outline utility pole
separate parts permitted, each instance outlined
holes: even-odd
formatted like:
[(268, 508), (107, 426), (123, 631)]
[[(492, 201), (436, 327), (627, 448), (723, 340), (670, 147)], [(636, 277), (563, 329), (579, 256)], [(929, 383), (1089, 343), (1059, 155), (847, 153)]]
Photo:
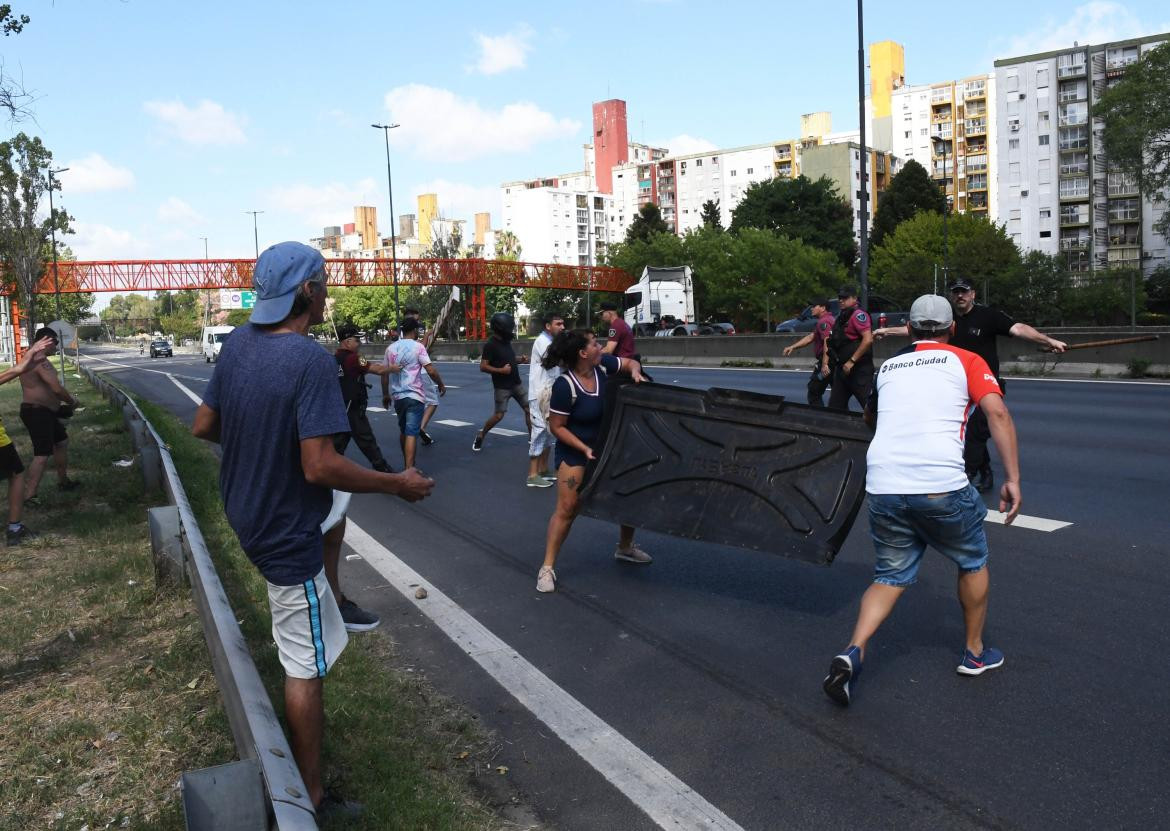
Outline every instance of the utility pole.
[(255, 255), (257, 260), (259, 255), (258, 242), (258, 231), (257, 216), (265, 211), (246, 211), (244, 212), (253, 215), (254, 225), (254, 233)]
[(393, 203), (392, 180), (389, 141), (389, 131), (399, 127), (399, 123), (387, 124), (376, 124), (370, 124), (373, 128), (382, 130), (385, 138), (386, 167), (388, 186), (390, 213), (392, 278), (394, 293), (395, 314), (398, 320), (397, 325), (399, 337), (403, 336), (401, 327), (402, 321), (401, 309), (399, 303), (399, 287), (396, 252), (396, 224)]
[[(54, 182), (53, 177), (55, 173), (66, 172), (69, 168), (52, 169), (48, 168), (48, 185), (50, 204), (50, 222), (53, 268), (56, 315), (58, 321), (62, 320), (58, 267), (58, 254), (55, 237), (55, 220), (53, 204), (53, 198)], [(61, 382), (63, 387), (65, 386), (64, 355), (64, 345), (59, 343), (59, 362)]]

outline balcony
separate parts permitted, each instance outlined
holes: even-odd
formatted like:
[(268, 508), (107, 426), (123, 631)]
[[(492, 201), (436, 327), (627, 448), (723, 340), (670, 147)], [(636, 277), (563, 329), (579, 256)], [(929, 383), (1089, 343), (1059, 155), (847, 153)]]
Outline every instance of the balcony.
[(985, 82), (980, 81), (967, 84), (965, 91), (965, 99), (969, 100), (974, 99), (986, 97), (986, 87)]
[(987, 131), (986, 126), (986, 119), (982, 118), (968, 119), (965, 124), (965, 135), (968, 136), (986, 135)]
[(1060, 216), (1060, 227), (1079, 226), (1088, 225), (1089, 221), (1088, 205), (1081, 205), (1062, 206)]
[(973, 192), (982, 191), (986, 191), (988, 186), (988, 180), (986, 174), (971, 175), (967, 181), (967, 190)]
[(988, 208), (988, 197), (986, 193), (971, 193), (967, 202), (967, 210), (985, 212)]
[(966, 116), (970, 118), (986, 116), (987, 112), (987, 108), (986, 104), (969, 104), (965, 109)]
[(1136, 181), (1123, 174), (1110, 172), (1108, 175), (1108, 195), (1112, 197), (1121, 196), (1137, 195), (1139, 191)]
[(1089, 237), (1086, 235), (1082, 236), (1069, 238), (1062, 238), (1059, 242), (1059, 247), (1061, 251), (1087, 250), (1090, 242)]
[(971, 174), (985, 172), (988, 170), (988, 159), (984, 153), (979, 155), (968, 155), (965, 161), (966, 170)]
[(1063, 114), (1058, 117), (1058, 127), (1072, 127), (1088, 124), (1088, 116), (1087, 112), (1071, 112), (1073, 113)]
[(933, 123), (948, 122), (953, 121), (952, 111), (948, 105), (944, 110), (932, 111), (931, 117)]
[(1107, 253), (1107, 259), (1110, 264), (1118, 265), (1123, 264), (1135, 264), (1141, 260), (1141, 250), (1140, 246), (1123, 246), (1121, 247), (1111, 247)]
[(1086, 75), (1086, 64), (1082, 57), (1080, 63), (1071, 63), (1057, 66), (1057, 77), (1063, 79), (1063, 78), (1080, 77)]
[(931, 125), (930, 134), (933, 137), (944, 139), (951, 139), (953, 134), (953, 128), (950, 122)]
[(948, 103), (952, 100), (952, 88), (948, 86), (947, 87), (935, 88), (931, 90), (931, 104)]

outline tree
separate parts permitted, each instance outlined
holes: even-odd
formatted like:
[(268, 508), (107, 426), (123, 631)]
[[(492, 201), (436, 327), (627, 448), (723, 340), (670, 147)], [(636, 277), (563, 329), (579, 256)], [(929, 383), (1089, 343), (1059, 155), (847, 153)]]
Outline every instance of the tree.
[(721, 214), (718, 200), (708, 200), (703, 205), (701, 211), (701, 220), (703, 227), (709, 228), (721, 231), (723, 230), (721, 218)]
[[(1144, 53), (1138, 62), (1128, 67), (1118, 82), (1106, 90), (1094, 106), (1093, 115), (1103, 118), (1105, 127), (1103, 136), (1106, 153), (1110, 162), (1136, 179), (1142, 192), (1159, 202), (1165, 202), (1170, 183), (1170, 42), (1166, 42)], [(1170, 211), (1166, 211), (1155, 229), (1170, 241)]]
[[(0, 108), (8, 111), (10, 121), (15, 122), (27, 118), (30, 114), (28, 107), (32, 99), (19, 82), (4, 73), (2, 64), (0, 64)], [(10, 4), (0, 4), (0, 27), (5, 37), (21, 32), (30, 19), (27, 15), (18, 15), (13, 13)]]
[(1070, 290), (1070, 276), (1058, 257), (1039, 251), (1029, 251), (1023, 258), (1015, 279), (1008, 286), (1006, 292), (1001, 292), (997, 302), (998, 306), (1016, 318), (1039, 328), (1061, 325), (1064, 321), (1062, 310), (1062, 300)]
[(942, 191), (931, 179), (925, 168), (911, 158), (893, 178), (887, 188), (878, 194), (878, 205), (870, 238), (871, 252), (902, 222), (925, 210), (941, 214), (945, 210), (946, 202)]
[[(41, 204), (48, 188), (47, 172), (52, 164), (52, 154), (36, 136), (31, 138), (22, 132), (0, 144), (0, 262), (3, 266), (6, 280), (18, 289), (21, 302), (26, 311), (29, 339), (35, 332), (37, 321), (34, 297), (44, 270), (44, 252), (49, 249), (52, 230), (62, 234), (71, 233), (68, 214), (54, 206), (51, 213), (42, 215)], [(53, 181), (54, 188), (59, 189), (61, 183)]]
[(1001, 227), (983, 217), (971, 214), (955, 214), (948, 218), (949, 253), (947, 259), (949, 277), (943, 273), (942, 215), (932, 212), (921, 212), (902, 223), (872, 253), (869, 272), (871, 287), (908, 307), (917, 296), (946, 288), (946, 283), (961, 278), (971, 281), (984, 302), (1009, 295), (1018, 276), (1021, 260), (1020, 251)]
[(733, 213), (730, 229), (734, 234), (745, 227), (771, 230), (789, 238), (803, 241), (806, 245), (831, 251), (846, 268), (852, 268), (857, 253), (854, 240), (852, 209), (837, 191), (832, 181), (824, 176), (814, 182), (803, 175), (794, 179), (778, 178), (753, 184), (747, 190)]
[[(60, 294), (60, 316), (57, 311), (58, 307), (56, 294), (40, 293), (36, 295), (36, 320), (41, 321), (53, 321), (60, 318), (76, 326), (82, 320), (90, 316), (95, 296), (91, 293), (68, 292)], [(61, 246), (59, 242), (58, 261), (74, 261), (76, 257), (68, 246)], [(45, 248), (44, 257), (47, 264), (52, 262), (51, 244)]]
[(497, 231), (495, 238), (495, 250), (494, 259), (505, 261), (520, 261), (522, 254), (522, 250), (521, 245), (516, 235), (510, 230)]
[(659, 207), (651, 202), (642, 205), (639, 209), (638, 214), (633, 220), (627, 230), (625, 242), (630, 243), (636, 241), (648, 241), (654, 234), (670, 233), (671, 229), (662, 218)]

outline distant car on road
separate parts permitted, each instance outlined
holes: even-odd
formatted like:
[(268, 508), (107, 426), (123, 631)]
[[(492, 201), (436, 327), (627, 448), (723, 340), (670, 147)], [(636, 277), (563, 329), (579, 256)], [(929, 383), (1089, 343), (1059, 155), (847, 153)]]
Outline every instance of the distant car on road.
[[(897, 311), (899, 304), (883, 295), (870, 293), (867, 308), (874, 320), (874, 328), (905, 325), (908, 319), (908, 311)], [(775, 331), (779, 333), (809, 333), (815, 328), (815, 321), (811, 315), (811, 306), (805, 308), (798, 317), (784, 321), (776, 325)], [(840, 312), (840, 305), (838, 299), (830, 299), (828, 311), (835, 316)]]
[(173, 357), (172, 345), (166, 339), (159, 339), (151, 342), (150, 349), (150, 356), (152, 359), (158, 357)]
[(705, 324), (687, 323), (683, 323), (659, 330), (655, 333), (655, 337), (686, 336), (710, 335), (716, 333), (712, 326)]
[(735, 335), (736, 331), (734, 325), (729, 322), (713, 322), (713, 323), (706, 324), (713, 329), (713, 334), (731, 335)]

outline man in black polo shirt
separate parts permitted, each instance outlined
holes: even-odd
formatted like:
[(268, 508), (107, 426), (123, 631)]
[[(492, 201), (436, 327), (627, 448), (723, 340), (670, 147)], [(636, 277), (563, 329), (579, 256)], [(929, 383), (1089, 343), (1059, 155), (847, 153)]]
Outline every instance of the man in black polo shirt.
[[(1001, 390), (1007, 391), (1000, 375), (996, 338), (1001, 335), (1022, 338), (1044, 346), (1053, 352), (1062, 353), (1068, 348), (1064, 342), (1048, 337), (1029, 325), (1016, 321), (1004, 312), (975, 302), (976, 293), (971, 283), (965, 280), (958, 280), (950, 288), (951, 300), (955, 310), (955, 331), (950, 340), (951, 345), (976, 353), (986, 362), (999, 383)], [(966, 432), (964, 452), (964, 463), (968, 477), (980, 492), (987, 492), (993, 488), (993, 478), (987, 444), (991, 432), (980, 408), (976, 408), (970, 418)]]
[(486, 434), (502, 419), (507, 409), (509, 399), (515, 399), (523, 412), (529, 434), (531, 434), (532, 424), (527, 401), (527, 391), (519, 373), (518, 364), (527, 363), (527, 357), (517, 358), (511, 343), (515, 333), (515, 319), (510, 313), (498, 312), (491, 317), (489, 324), (492, 336), (484, 345), (479, 370), (492, 376), (495, 409), (474, 438), (472, 450), (481, 452)]

